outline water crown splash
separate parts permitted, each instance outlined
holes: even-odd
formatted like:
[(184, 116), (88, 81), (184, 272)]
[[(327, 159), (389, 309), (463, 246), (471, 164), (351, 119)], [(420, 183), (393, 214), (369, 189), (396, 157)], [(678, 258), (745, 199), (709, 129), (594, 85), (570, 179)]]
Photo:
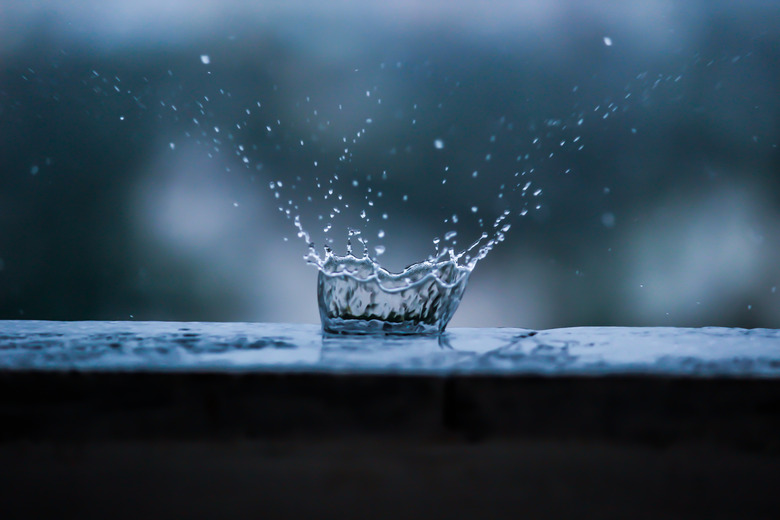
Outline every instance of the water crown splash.
[[(461, 107), (471, 105), (470, 91), (459, 92), (459, 81), (443, 80), (420, 99), (439, 98), (427, 106), (411, 102), (401, 94), (397, 100), (377, 86), (358, 88), (360, 96), (346, 94), (343, 104), (306, 95), (289, 111), (289, 104), (260, 101), (248, 108), (230, 133), (215, 125), (203, 128), (197, 120), (193, 120), (205, 142), (211, 139), (214, 154), (227, 145), (234, 148), (243, 168), (279, 178), (269, 183), (280, 212), (294, 223), (298, 236), (309, 246), (305, 259), (318, 269), (318, 300), (323, 329), (330, 332), (442, 333), (452, 317), (462, 297), (471, 272), (506, 236), (511, 227), (511, 217), (522, 217), (541, 208), (542, 189), (537, 183), (538, 172), (568, 174), (572, 173), (567, 155), (584, 149), (583, 123), (608, 124), (626, 107), (629, 96), (613, 101), (574, 99), (571, 107), (548, 118), (526, 114), (524, 109), (505, 115), (474, 110), (468, 123), (462, 120)], [(375, 245), (373, 257), (366, 236), (386, 237), (389, 199), (399, 197), (401, 204), (411, 203), (410, 194), (427, 207), (421, 229), (429, 228), (435, 220), (433, 208), (445, 210), (443, 221), (448, 227), (433, 240), (435, 253), (395, 274), (384, 268), (376, 258), (386, 253), (386, 243)], [(337, 221), (351, 225), (360, 222), (360, 229), (347, 227), (347, 253), (341, 257), (331, 250)], [(317, 226), (325, 234), (324, 251), (321, 255), (301, 219), (310, 219), (313, 213), (322, 223)], [(474, 232), (463, 230), (466, 221), (479, 223), (479, 236), (467, 247), (460, 249), (456, 242)], [(459, 216), (447, 199), (455, 189), (471, 197)], [(498, 213), (491, 230), (485, 230), (485, 214)], [(353, 252), (353, 239), (362, 246), (362, 257)], [(449, 89), (450, 101), (441, 97), (441, 88)], [(571, 96), (580, 96), (585, 89), (573, 87)], [(639, 75), (637, 82), (648, 83), (647, 75)], [(445, 101), (451, 111), (444, 112), (439, 101)], [(299, 173), (276, 176), (273, 171)], [(252, 158), (254, 150), (264, 161)], [(428, 71), (420, 69), (421, 76), (429, 77)]]
[[(296, 226), (298, 237), (307, 242), (308, 252), (304, 258), (318, 269), (318, 303), (323, 329), (331, 333), (377, 333), (410, 334), (443, 332), (458, 307), (472, 271), (506, 236), (511, 227), (507, 183), (524, 201), (518, 217), (528, 213), (527, 193), (532, 184), (525, 171), (517, 172), (512, 182), (502, 182), (497, 190), (497, 204), (505, 207), (494, 221), (490, 232), (485, 230), (479, 207), (472, 204), (466, 214), (483, 228), (478, 238), (461, 250), (456, 247), (459, 230), (451, 229), (433, 240), (435, 251), (424, 260), (410, 265), (395, 274), (382, 266), (377, 258), (385, 252), (385, 245), (375, 247), (376, 255), (372, 256), (368, 241), (361, 229), (347, 227), (346, 255), (336, 255), (329, 245), (334, 241), (328, 234), (333, 228), (333, 219), (344, 218), (351, 210), (365, 227), (372, 219), (375, 196), (381, 199), (383, 192), (372, 185), (370, 174), (363, 179), (351, 177), (340, 168), (335, 168), (330, 177), (314, 177), (323, 200), (334, 201), (323, 231), (327, 237), (322, 255), (304, 226), (300, 214), (291, 215), (289, 208), (280, 207)], [(362, 188), (365, 192), (365, 203), (363, 207), (342, 197), (346, 191), (338, 189), (339, 184), (346, 189)], [(479, 171), (467, 165), (465, 178), (470, 182), (475, 178), (481, 185), (491, 176), (487, 167), (480, 178)], [(444, 222), (454, 226), (467, 219), (450, 212)], [(340, 155), (339, 162), (351, 162), (356, 148), (344, 148), (344, 154)], [(503, 116), (496, 124), (508, 132), (514, 127)], [(448, 165), (443, 167), (444, 183), (455, 175)], [(444, 140), (433, 140), (433, 148), (438, 151), (445, 148)], [(367, 132), (362, 128), (351, 141), (354, 146)], [(362, 257), (353, 251), (353, 239), (362, 246)], [(493, 159), (495, 150), (491, 150), (483, 156), (485, 162)], [(516, 157), (516, 162), (527, 161), (530, 155), (526, 153)], [(276, 198), (280, 198), (278, 183), (271, 183)], [(488, 141), (492, 146), (497, 140), (495, 128)], [(321, 156), (314, 164), (320, 168), (325, 161)], [(541, 195), (541, 188), (532, 189), (533, 197)], [(386, 236), (383, 228), (376, 233), (380, 240)], [(387, 180), (387, 169), (383, 169), (380, 179)], [(381, 213), (382, 221), (387, 219), (387, 213)], [(401, 199), (405, 202), (409, 199), (405, 193)]]

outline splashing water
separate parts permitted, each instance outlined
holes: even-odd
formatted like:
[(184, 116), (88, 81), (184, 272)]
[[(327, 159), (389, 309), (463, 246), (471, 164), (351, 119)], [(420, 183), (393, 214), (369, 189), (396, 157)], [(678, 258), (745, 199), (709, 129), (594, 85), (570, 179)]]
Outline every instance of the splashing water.
[[(324, 331), (339, 333), (438, 333), (444, 330), (459, 305), (472, 271), (506, 236), (511, 227), (511, 216), (521, 217), (541, 208), (542, 189), (537, 182), (538, 170), (571, 174), (566, 154), (577, 153), (583, 149), (582, 126), (588, 115), (584, 109), (529, 123), (526, 129), (502, 116), (484, 123), (487, 133), (482, 153), (472, 158), (457, 155), (458, 147), (441, 138), (424, 142), (431, 154), (410, 156), (428, 165), (425, 178), (415, 179), (442, 187), (434, 194), (429, 185), (413, 186), (426, 197), (438, 196), (437, 204), (447, 211), (443, 221), (448, 227), (477, 222), (480, 229), (478, 238), (465, 248), (457, 247), (457, 240), (469, 234), (462, 229), (449, 229), (433, 241), (434, 253), (396, 273), (388, 270), (376, 259), (387, 251), (383, 243), (370, 248), (366, 236), (376, 222), (388, 219), (387, 202), (382, 183), (388, 179), (388, 171), (408, 170), (409, 164), (398, 158), (419, 144), (415, 140), (404, 146), (391, 146), (379, 169), (360, 155), (362, 142), (369, 140), (384, 119), (368, 103), (380, 98), (381, 91), (375, 87), (360, 97), (361, 109), (375, 117), (358, 119), (358, 131), (335, 130), (335, 114), (326, 112), (326, 107), (312, 108), (310, 96), (306, 97), (297, 135), (310, 134), (310, 141), (320, 143), (299, 176), (284, 187), (280, 181), (270, 183), (281, 212), (294, 222), (298, 236), (308, 244), (306, 261), (318, 269), (318, 303)], [(330, 208), (316, 216), (324, 225), (315, 226), (325, 233), (324, 253), (320, 252), (302, 222), (302, 218), (312, 218), (294, 201), (296, 192), (309, 194), (303, 204), (318, 202)], [(448, 181), (460, 182), (474, 197), (461, 211), (461, 217), (446, 206)], [(347, 248), (344, 257), (332, 251), (334, 223), (337, 219), (349, 224), (360, 223), (361, 229), (347, 228)], [(309, 144), (292, 133), (290, 138), (275, 145), (297, 150)], [(489, 228), (484, 224), (486, 212), (495, 211), (497, 205), (505, 207)], [(608, 102), (603, 110), (606, 115), (614, 114), (620, 106), (615, 102)], [(282, 131), (283, 127), (278, 119), (266, 127), (269, 133)], [(410, 114), (412, 126), (417, 124), (418, 104), (413, 104)], [(384, 240), (386, 233), (384, 228), (370, 234)], [(353, 240), (362, 245), (362, 253), (353, 252)], [(484, 195), (492, 191), (490, 182), (495, 182), (492, 201)], [(244, 147), (239, 145), (238, 155), (246, 157)], [(599, 104), (593, 111), (600, 116), (602, 108)], [(402, 204), (409, 200), (408, 194), (402, 194)], [(510, 160), (514, 167), (506, 172)]]
[[(586, 99), (586, 86), (572, 87), (572, 107), (545, 119), (500, 113), (486, 115), (473, 122), (483, 134), (480, 139), (473, 128), (458, 128), (458, 107), (470, 102), (469, 90), (459, 93), (459, 82), (431, 84), (453, 96), (449, 103), (457, 113), (440, 112), (442, 104), (428, 106), (393, 97), (375, 85), (333, 102), (307, 95), (286, 112), (271, 100), (262, 99), (242, 107), (240, 114), (212, 121), (220, 106), (229, 106), (230, 92), (214, 84), (215, 91), (186, 102), (160, 101), (160, 113), (186, 126), (185, 137), (206, 148), (208, 157), (236, 154), (238, 166), (254, 176), (263, 174), (281, 213), (294, 222), (299, 237), (308, 243), (307, 261), (318, 269), (318, 295), (323, 326), (329, 332), (371, 332), (414, 333), (443, 331), (458, 306), (471, 272), (507, 235), (512, 217), (523, 217), (542, 207), (542, 189), (537, 179), (541, 172), (571, 174), (567, 154), (577, 153), (585, 147), (584, 127), (610, 125), (636, 99), (640, 103), (661, 84), (675, 85), (681, 76), (641, 74), (618, 97)], [(431, 216), (440, 207), (446, 231), (433, 240), (435, 253), (395, 274), (385, 269), (376, 259), (387, 251), (385, 243), (369, 247), (367, 235), (383, 240), (392, 233), (392, 203), (410, 206), (417, 201)], [(344, 256), (335, 255), (331, 248), (339, 224), (360, 224), (362, 231), (348, 227), (347, 250)], [(324, 253), (319, 253), (301, 218), (319, 220), (307, 228), (324, 233)], [(453, 188), (470, 195), (460, 208), (448, 207)], [(479, 225), (479, 237), (465, 249), (455, 242), (475, 234), (466, 227)], [(476, 153), (460, 151), (465, 143), (473, 141), (484, 147)], [(407, 129), (381, 134), (380, 129), (407, 123)], [(352, 239), (362, 244), (363, 253), (353, 254)], [(421, 133), (415, 129), (433, 120), (433, 128)], [(208, 53), (199, 56), (203, 66), (212, 63)], [(170, 140), (170, 151), (179, 151), (176, 141)], [(497, 213), (491, 229), (485, 224)], [(382, 155), (365, 152), (382, 149)], [(390, 178), (398, 184), (382, 184)], [(413, 170), (425, 163), (424, 171)], [(293, 171), (299, 175), (276, 174)], [(265, 96), (277, 91), (277, 84)]]
[(318, 302), (323, 328), (328, 333), (370, 333), (377, 332), (403, 334), (436, 333), (442, 332), (458, 307), (466, 286), (471, 270), (449, 259), (445, 260), (426, 261), (410, 266), (398, 274), (389, 273), (370, 257), (338, 256), (327, 254), (325, 259), (318, 265)]
[[(489, 235), (485, 232), (467, 248), (457, 253), (452, 247), (439, 250), (440, 239), (434, 239), (436, 254), (395, 274), (384, 269), (369, 253), (367, 242), (361, 238), (359, 230), (350, 229), (347, 244), (347, 255), (337, 256), (326, 246), (324, 256), (319, 255), (315, 245), (301, 223), (300, 216), (294, 216), (294, 224), (298, 231), (298, 236), (307, 242), (309, 249), (305, 259), (318, 269), (318, 303), (323, 328), (326, 332), (362, 334), (375, 333), (412, 334), (443, 332), (459, 305), (471, 273), (481, 259), (485, 258), (497, 243), (504, 241), (511, 225), (503, 222), (511, 212), (507, 210), (493, 223), (494, 235), (483, 244)], [(351, 240), (354, 236), (363, 246), (363, 255), (359, 258), (354, 255)], [(477, 254), (471, 257), (471, 252), (479, 247)]]

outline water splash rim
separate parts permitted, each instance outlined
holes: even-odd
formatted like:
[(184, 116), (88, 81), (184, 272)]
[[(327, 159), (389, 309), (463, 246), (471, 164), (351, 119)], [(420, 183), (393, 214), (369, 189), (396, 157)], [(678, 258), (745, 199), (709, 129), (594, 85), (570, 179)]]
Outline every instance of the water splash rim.
[(459, 265), (456, 259), (452, 258), (443, 261), (438, 259), (422, 261), (408, 266), (402, 271), (398, 273), (393, 273), (385, 269), (375, 260), (368, 256), (360, 258), (350, 254), (343, 256), (338, 256), (328, 252), (323, 262), (318, 256), (316, 260), (306, 258), (311, 262), (316, 265), (321, 275), (331, 278), (350, 278), (360, 283), (375, 282), (380, 289), (388, 293), (399, 293), (405, 290), (420, 286), (432, 278), (443, 288), (452, 289), (462, 283), (473, 271), (473, 265)]
[[(326, 245), (324, 258), (320, 256), (308, 233), (303, 227), (299, 216), (295, 215), (294, 222), (298, 236), (308, 244), (309, 251), (304, 257), (307, 263), (315, 266), (321, 275), (331, 278), (346, 277), (362, 283), (375, 281), (381, 290), (391, 293), (398, 292), (421, 285), (431, 278), (444, 288), (451, 289), (464, 282), (475, 268), (478, 262), (486, 257), (497, 244), (504, 241), (511, 225), (504, 222), (511, 213), (506, 209), (493, 223), (494, 232), (492, 237), (485, 231), (471, 245), (459, 252), (450, 247), (439, 249), (440, 239), (434, 238), (436, 249), (435, 254), (422, 261), (411, 264), (398, 273), (393, 273), (382, 267), (378, 261), (370, 255), (368, 244), (359, 236), (361, 231), (350, 228), (347, 243), (347, 253), (343, 256), (337, 255)], [(358, 257), (353, 254), (351, 239), (354, 235), (363, 246), (363, 257)], [(471, 252), (476, 249), (478, 253), (472, 257)], [(439, 273), (446, 275), (444, 279)]]

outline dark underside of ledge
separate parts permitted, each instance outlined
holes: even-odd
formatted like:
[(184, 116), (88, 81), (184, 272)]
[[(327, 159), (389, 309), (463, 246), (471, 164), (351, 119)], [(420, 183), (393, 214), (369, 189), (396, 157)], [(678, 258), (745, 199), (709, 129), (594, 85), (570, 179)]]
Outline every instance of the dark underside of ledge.
[(768, 453), (780, 453), (780, 379), (662, 377), (637, 375), (609, 376), (561, 376), (389, 375), (298, 373), (209, 373), (38, 371), (0, 371), (0, 440), (162, 440), (301, 439), (387, 437), (427, 440), (445, 438), (476, 442), (493, 439), (569, 439), (623, 442), (662, 447), (681, 442), (703, 442)]
[(327, 518), (517, 518), (520, 514), (532, 518), (761, 518), (780, 514), (780, 499), (774, 489), (780, 476), (780, 380), (774, 379), (635, 376), (498, 376), (362, 375), (307, 373), (220, 373), (0, 371), (0, 496), (5, 518), (76, 515), (86, 518), (225, 518), (295, 518), (311, 515)]

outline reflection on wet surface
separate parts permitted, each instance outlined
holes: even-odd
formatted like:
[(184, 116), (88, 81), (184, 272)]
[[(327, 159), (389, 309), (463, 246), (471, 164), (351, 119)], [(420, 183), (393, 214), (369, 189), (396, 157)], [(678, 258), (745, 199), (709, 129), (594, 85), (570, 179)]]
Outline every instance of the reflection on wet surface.
[(452, 329), (440, 336), (392, 336), (386, 335), (352, 336), (323, 334), (317, 325), (244, 323), (106, 322), (1, 321), (0, 326), (0, 369), (198, 371), (279, 371), (357, 373), (464, 374), (580, 374), (589, 375), (631, 373), (662, 374), (780, 376), (780, 330), (769, 329), (585, 327), (539, 331), (512, 328)]

